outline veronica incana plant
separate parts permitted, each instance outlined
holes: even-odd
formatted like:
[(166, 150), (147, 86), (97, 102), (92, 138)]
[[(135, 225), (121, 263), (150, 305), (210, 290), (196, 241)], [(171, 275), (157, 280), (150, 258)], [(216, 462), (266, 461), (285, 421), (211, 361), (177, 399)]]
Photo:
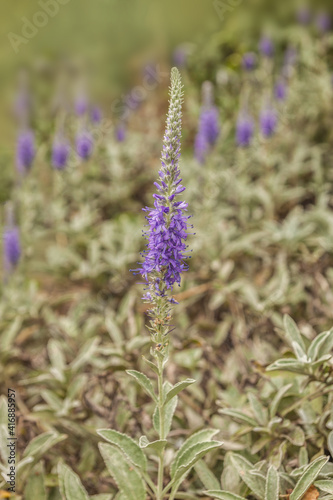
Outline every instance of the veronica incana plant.
[[(143, 373), (133, 370), (127, 372), (143, 389), (156, 405), (152, 418), (154, 428), (157, 435), (155, 440), (151, 441), (145, 436), (141, 436), (138, 443), (130, 437), (115, 430), (103, 429), (96, 432), (108, 442), (99, 444), (99, 448), (108, 470), (119, 488), (119, 500), (145, 500), (149, 497), (158, 500), (166, 498), (173, 500), (182, 482), (195, 464), (209, 451), (220, 447), (222, 443), (212, 439), (219, 431), (212, 429), (202, 429), (190, 436), (174, 454), (167, 477), (165, 463), (165, 449), (169, 445), (168, 438), (174, 413), (177, 405), (178, 393), (193, 383), (194, 379), (187, 379), (174, 385), (164, 380), (164, 369), (168, 360), (171, 313), (171, 309), (176, 302), (171, 295), (174, 285), (180, 283), (182, 272), (186, 270), (187, 248), (186, 244), (188, 224), (187, 203), (177, 198), (185, 189), (181, 184), (179, 165), (183, 93), (179, 70), (173, 67), (171, 75), (170, 100), (163, 145), (161, 168), (159, 172), (159, 182), (155, 184), (157, 192), (154, 196), (154, 207), (144, 209), (147, 213), (148, 229), (146, 236), (148, 240), (147, 248), (143, 253), (144, 260), (134, 272), (142, 276), (146, 284), (144, 299), (151, 306), (149, 310), (150, 322), (149, 328), (152, 343), (151, 354), (153, 361), (143, 358), (154, 374), (154, 379), (149, 378)], [(66, 500), (74, 500), (73, 483), (80, 494), (85, 491), (77, 475), (66, 466), (60, 464), (59, 469), (61, 494)], [(158, 470), (147, 466), (147, 457), (154, 456), (154, 462), (158, 461)]]

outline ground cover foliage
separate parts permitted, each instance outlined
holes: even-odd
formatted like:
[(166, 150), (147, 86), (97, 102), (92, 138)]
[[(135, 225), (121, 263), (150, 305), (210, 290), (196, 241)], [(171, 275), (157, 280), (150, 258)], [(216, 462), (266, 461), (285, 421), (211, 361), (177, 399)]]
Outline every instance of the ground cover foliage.
[[(181, 170), (195, 233), (189, 240), (191, 251), (190, 267), (175, 294), (174, 328), (166, 376), (171, 384), (190, 378), (196, 381), (179, 394), (169, 438), (175, 447), (166, 451), (167, 471), (172, 474), (174, 457), (187, 438), (206, 428), (207, 438), (224, 442), (195, 464), (174, 498), (268, 499), (333, 498), (333, 413), (332, 408), (333, 286), (332, 91), (330, 60), (333, 42), (331, 34), (321, 37), (298, 25), (277, 39), (278, 53), (274, 62), (261, 59), (253, 73), (244, 73), (239, 65), (217, 61), (214, 70), (201, 53), (193, 54), (182, 74), (185, 92)], [(151, 498), (141, 487), (138, 464), (128, 458), (126, 443), (108, 449), (109, 443), (97, 448), (104, 436), (95, 429), (113, 429), (138, 441), (141, 435), (153, 441), (157, 438), (152, 421), (154, 402), (126, 371), (150, 372), (141, 355), (149, 359), (150, 341), (146, 328), (146, 305), (141, 301), (142, 289), (128, 269), (135, 267), (144, 243), (141, 233), (144, 221), (142, 207), (150, 204), (159, 161), (166, 103), (166, 83), (153, 92), (134, 114), (124, 143), (115, 141), (113, 126), (104, 128), (96, 142), (94, 154), (88, 162), (74, 163), (62, 172), (50, 170), (49, 134), (45, 133), (45, 123), (36, 120), (38, 151), (31, 173), (11, 191), (21, 233), (23, 259), (3, 289), (0, 310), (0, 376), (4, 394), (0, 401), (1, 436), (6, 437), (8, 386), (17, 390), (18, 482), (15, 499), (59, 500), (63, 499), (127, 500)], [(274, 136), (264, 139), (257, 129), (250, 148), (238, 148), (234, 140), (237, 115), (242, 106), (239, 96), (247, 93), (250, 113), (257, 119), (266, 96), (280, 73), (283, 50), (292, 42), (298, 53), (287, 77), (288, 98), (274, 104), (279, 122)], [(200, 105), (200, 83), (207, 78), (213, 80), (221, 127), (218, 140), (201, 165), (192, 156)], [(114, 465), (110, 459), (131, 469), (124, 481), (108, 472)], [(149, 463), (148, 474), (154, 479), (158, 471), (153, 449), (148, 448)], [(219, 40), (209, 40), (207, 51), (215, 52)], [(6, 448), (2, 445), (0, 452), (5, 473)], [(114, 444), (116, 435), (105, 435)], [(144, 121), (144, 131), (136, 125)]]

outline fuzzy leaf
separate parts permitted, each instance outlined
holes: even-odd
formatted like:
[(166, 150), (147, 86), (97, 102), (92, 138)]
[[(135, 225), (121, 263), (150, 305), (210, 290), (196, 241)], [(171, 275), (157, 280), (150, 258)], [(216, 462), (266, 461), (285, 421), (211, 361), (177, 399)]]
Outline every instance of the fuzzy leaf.
[(136, 379), (136, 380), (150, 397), (157, 403), (157, 399), (152, 383), (148, 377), (142, 373), (135, 370), (127, 370), (126, 372), (130, 375)]
[(302, 374), (307, 374), (307, 367), (306, 363), (303, 363), (293, 358), (284, 358), (276, 361), (270, 365), (265, 369), (268, 371), (285, 371)]
[(30, 441), (23, 454), (23, 457), (32, 456), (35, 458), (44, 455), (47, 450), (58, 443), (67, 438), (67, 436), (63, 434), (59, 434), (51, 431), (40, 434), (36, 437)]
[(272, 419), (275, 415), (276, 415), (279, 404), (283, 397), (288, 391), (292, 386), (291, 382), (290, 384), (285, 385), (280, 388), (275, 395), (270, 405), (270, 413)]
[(171, 465), (171, 476), (174, 476), (178, 465), (179, 461), (184, 453), (190, 448), (194, 445), (200, 443), (210, 441), (219, 431), (215, 429), (204, 429), (195, 433), (188, 438), (182, 445), (178, 451), (172, 464)]
[(79, 477), (75, 472), (66, 465), (60, 463), (58, 467), (59, 483), (59, 487), (63, 500), (89, 500), (88, 494), (83, 486)]
[(137, 470), (130, 466), (120, 449), (112, 445), (103, 443), (99, 443), (99, 448), (107, 468), (110, 474), (117, 484), (119, 489), (128, 500), (146, 500), (145, 485)]
[(265, 477), (260, 474), (253, 474), (253, 465), (240, 455), (232, 454), (231, 459), (240, 477), (244, 482), (251, 490), (254, 495), (260, 500), (265, 497), (265, 488), (266, 484)]
[[(177, 396), (172, 399), (166, 404), (165, 403), (162, 410), (164, 413), (164, 435), (167, 436), (170, 431), (173, 417), (178, 402), (178, 398)], [(155, 430), (160, 434), (160, 419), (159, 408), (160, 407), (156, 406), (153, 417), (153, 422)], [(170, 390), (172, 386), (169, 382), (165, 382), (163, 388), (163, 396)]]
[(216, 441), (210, 441), (208, 442), (198, 443), (191, 447), (184, 453), (182, 455), (177, 462), (177, 467), (174, 474), (173, 480), (176, 481), (185, 473), (192, 468), (195, 463), (207, 453), (212, 450), (219, 448), (222, 444), (222, 442)]
[(279, 498), (279, 476), (277, 471), (274, 466), (270, 466), (267, 473), (265, 489), (265, 500), (278, 500)]
[(246, 500), (245, 498), (230, 492), (221, 490), (208, 490), (210, 491), (205, 491), (204, 494), (213, 498), (220, 500)]
[(328, 493), (333, 494), (333, 480), (325, 479), (323, 480), (319, 480), (314, 483), (315, 486), (324, 492)]
[(194, 466), (194, 468), (200, 480), (203, 484), (205, 488), (207, 488), (211, 490), (215, 490), (219, 489), (220, 485), (218, 480), (216, 477), (207, 465), (204, 460), (199, 460)]
[(195, 382), (195, 380), (193, 379), (187, 379), (185, 380), (180, 382), (173, 386), (166, 394), (164, 404), (166, 404), (175, 396), (181, 391), (187, 387)]
[(313, 484), (316, 478), (325, 464), (328, 460), (328, 457), (322, 456), (324, 457), (319, 457), (308, 465), (300, 478), (297, 483), (293, 491), (290, 495), (290, 500), (300, 500), (309, 487)]
[(257, 422), (251, 417), (247, 415), (240, 411), (233, 409), (220, 409), (219, 412), (220, 413), (224, 415), (230, 416), (234, 420), (243, 424), (250, 425), (251, 427), (255, 427), (257, 426)]
[(142, 356), (142, 358), (147, 365), (158, 375), (159, 373), (158, 367), (144, 356)]
[[(305, 345), (300, 332), (296, 324), (293, 319), (289, 316), (285, 315), (283, 319), (285, 331), (286, 331), (289, 343), (293, 348), (293, 342), (295, 342), (300, 347), (303, 352), (304, 356), (306, 352), (306, 350)], [(297, 356), (296, 352), (295, 353)]]
[(331, 351), (333, 346), (333, 327), (331, 330), (323, 332), (317, 336), (315, 338), (310, 345), (308, 351), (308, 356), (313, 362)]
[(147, 462), (146, 457), (140, 447), (133, 439), (126, 435), (114, 430), (108, 429), (101, 429), (96, 432), (106, 440), (121, 449), (125, 456), (136, 466), (146, 471), (147, 467)]
[(267, 423), (267, 411), (261, 404), (257, 398), (253, 393), (249, 393), (248, 396), (249, 401), (253, 412), (257, 421), (260, 425), (265, 426)]
[(147, 449), (156, 451), (158, 455), (164, 450), (167, 443), (167, 440), (158, 440), (151, 442), (149, 442), (146, 436), (141, 436), (139, 441), (139, 445), (141, 449)]

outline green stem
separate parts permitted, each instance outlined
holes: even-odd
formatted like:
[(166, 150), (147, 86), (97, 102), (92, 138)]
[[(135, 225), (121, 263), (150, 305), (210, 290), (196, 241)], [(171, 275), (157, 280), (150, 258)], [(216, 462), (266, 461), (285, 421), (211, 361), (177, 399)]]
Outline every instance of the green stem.
[(333, 387), (329, 387), (325, 389), (321, 388), (310, 394), (306, 395), (299, 399), (294, 403), (293, 404), (282, 411), (281, 412), (281, 417), (284, 417), (289, 413), (295, 409), (300, 406), (306, 401), (310, 401), (328, 393), (333, 391)]
[[(159, 436), (161, 440), (165, 439), (165, 427), (163, 407), (163, 364), (162, 360), (158, 357), (158, 368), (159, 372), (158, 377), (158, 399), (159, 415), (160, 427), (159, 432), (160, 436)], [(163, 492), (164, 467), (164, 451), (161, 451), (159, 459), (158, 479), (157, 488), (157, 500), (163, 500), (164, 495)]]

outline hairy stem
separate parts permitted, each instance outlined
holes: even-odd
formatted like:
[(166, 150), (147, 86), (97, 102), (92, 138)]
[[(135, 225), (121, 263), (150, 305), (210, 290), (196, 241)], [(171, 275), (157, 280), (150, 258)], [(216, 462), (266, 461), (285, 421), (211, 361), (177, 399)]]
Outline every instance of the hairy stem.
[[(158, 399), (159, 415), (160, 427), (159, 432), (159, 436), (161, 440), (165, 439), (165, 427), (163, 405), (163, 362), (159, 357), (158, 362), (158, 367), (159, 371), (158, 380)], [(163, 492), (164, 467), (164, 451), (161, 451), (159, 461), (158, 477), (157, 492), (157, 500), (163, 500), (164, 495)]]

